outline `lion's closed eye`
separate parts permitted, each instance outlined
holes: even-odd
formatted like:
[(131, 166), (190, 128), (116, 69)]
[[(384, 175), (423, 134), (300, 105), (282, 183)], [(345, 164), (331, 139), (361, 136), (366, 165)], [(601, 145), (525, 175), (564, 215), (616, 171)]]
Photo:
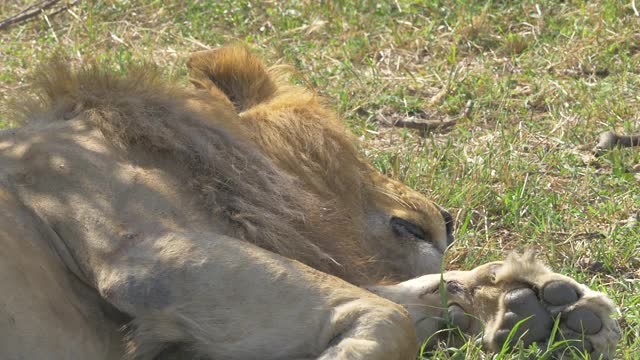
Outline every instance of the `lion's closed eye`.
[(393, 231), (397, 236), (402, 237), (411, 237), (417, 240), (423, 241), (427, 241), (431, 242), (432, 240), (424, 230), (424, 229), (417, 225), (407, 220), (395, 216), (391, 218), (390, 223)]

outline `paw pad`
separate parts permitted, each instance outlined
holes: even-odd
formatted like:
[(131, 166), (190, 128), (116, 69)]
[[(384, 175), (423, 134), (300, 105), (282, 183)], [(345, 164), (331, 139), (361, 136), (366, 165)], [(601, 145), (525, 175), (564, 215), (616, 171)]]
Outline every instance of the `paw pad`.
[(566, 317), (566, 324), (568, 328), (579, 333), (591, 334), (595, 334), (599, 332), (602, 328), (602, 321), (596, 314), (589, 310), (584, 308), (577, 308), (569, 313)]
[(548, 312), (539, 301), (535, 292), (529, 288), (518, 288), (507, 293), (504, 298), (504, 303), (507, 310), (503, 318), (502, 324), (496, 334), (495, 340), (501, 345), (506, 341), (512, 329), (516, 324), (524, 319), (530, 319), (520, 325), (516, 331), (512, 340), (522, 339), (526, 346), (537, 341), (544, 340), (549, 333), (553, 325), (553, 320)]
[[(603, 335), (612, 325), (604, 322), (609, 318), (602, 319), (598, 312), (593, 310), (588, 303), (581, 301), (584, 295), (581, 290), (570, 282), (562, 280), (554, 280), (539, 287), (539, 293), (528, 287), (521, 287), (510, 290), (503, 296), (504, 311), (499, 325), (494, 334), (493, 341), (499, 348), (504, 345), (512, 332), (514, 333), (509, 340), (509, 346), (513, 345), (520, 339), (525, 347), (534, 342), (546, 342), (553, 329), (556, 314), (560, 315), (560, 330), (555, 338), (555, 342), (565, 342), (560, 344), (556, 351), (564, 354), (570, 347), (592, 355), (596, 354), (607, 355), (612, 349), (604, 348), (600, 337), (613, 335)], [(528, 319), (521, 323), (515, 331), (511, 330), (523, 319)]]
[(559, 281), (553, 281), (544, 286), (542, 292), (542, 296), (543, 300), (552, 305), (559, 306), (568, 304), (576, 302), (579, 298), (578, 294), (574, 288), (570, 285), (565, 282)]

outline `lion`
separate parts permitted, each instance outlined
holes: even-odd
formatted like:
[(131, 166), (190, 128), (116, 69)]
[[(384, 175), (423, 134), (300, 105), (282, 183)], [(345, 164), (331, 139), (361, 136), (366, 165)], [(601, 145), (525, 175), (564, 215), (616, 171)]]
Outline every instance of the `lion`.
[(469, 271), (441, 272), (444, 252), (453, 240), (453, 217), (422, 194), (377, 172), (359, 153), (352, 136), (320, 97), (302, 87), (290, 85), (284, 67), (267, 68), (245, 47), (229, 47), (192, 54), (188, 62), (192, 88), (163, 78), (154, 66), (133, 66), (123, 75), (96, 63), (73, 68), (60, 58), (40, 68), (34, 77), (34, 98), (24, 98), (11, 116), (23, 126), (0, 132), (0, 350), (2, 359), (150, 359), (183, 358), (232, 359), (414, 359), (420, 344), (450, 326), (474, 336), (484, 330), (483, 341), (490, 352), (521, 343), (545, 343), (557, 328), (581, 352), (612, 359), (620, 334), (611, 299), (543, 266), (530, 254), (483, 265)]

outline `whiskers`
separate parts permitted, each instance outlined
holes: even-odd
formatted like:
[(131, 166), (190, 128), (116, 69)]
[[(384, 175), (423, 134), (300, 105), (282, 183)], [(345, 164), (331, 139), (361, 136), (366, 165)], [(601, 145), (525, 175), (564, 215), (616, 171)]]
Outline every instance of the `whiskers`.
[(393, 200), (399, 203), (405, 207), (415, 211), (419, 210), (417, 205), (413, 202), (409, 202), (404, 199), (399, 195), (395, 193), (379, 187), (375, 186), (372, 189), (377, 192), (388, 197)]

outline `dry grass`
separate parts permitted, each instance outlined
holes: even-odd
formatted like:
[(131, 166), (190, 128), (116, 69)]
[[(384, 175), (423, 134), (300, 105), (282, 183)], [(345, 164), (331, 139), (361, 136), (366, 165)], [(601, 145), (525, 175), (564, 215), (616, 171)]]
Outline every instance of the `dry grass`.
[[(325, 95), (364, 143), (362, 150), (379, 169), (429, 194), (455, 214), (458, 240), (448, 255), (452, 268), (467, 268), (498, 258), (511, 249), (536, 248), (554, 268), (611, 295), (622, 308), (624, 337), (619, 350), (620, 358), (635, 358), (640, 350), (640, 227), (631, 220), (640, 214), (640, 152), (636, 149), (616, 149), (596, 159), (588, 150), (602, 131), (640, 132), (640, 22), (629, 2), (607, 0), (596, 2), (566, 1), (461, 2), (452, 0), (375, 2), (339, 1), (322, 5), (309, 1), (226, 1), (222, 2), (142, 1), (87, 1), (50, 19), (44, 16), (0, 32), (0, 100), (17, 91), (26, 91), (27, 73), (42, 59), (61, 48), (76, 58), (95, 57), (110, 61), (116, 69), (142, 59), (153, 59), (171, 76), (183, 77), (185, 56), (192, 51), (238, 41), (249, 43), (273, 63), (292, 63), (299, 71), (298, 80)], [(450, 132), (421, 132), (387, 127), (381, 119), (411, 117), (459, 121)], [(477, 358), (486, 356), (471, 342), (457, 350), (441, 349), (431, 355), (437, 358)], [(0, 1), (0, 19), (24, 7), (28, 1)], [(469, 99), (475, 104), (469, 116), (462, 116)], [(524, 350), (512, 355), (497, 355), (501, 358), (524, 356)], [(0, 117), (0, 125), (12, 123)]]

